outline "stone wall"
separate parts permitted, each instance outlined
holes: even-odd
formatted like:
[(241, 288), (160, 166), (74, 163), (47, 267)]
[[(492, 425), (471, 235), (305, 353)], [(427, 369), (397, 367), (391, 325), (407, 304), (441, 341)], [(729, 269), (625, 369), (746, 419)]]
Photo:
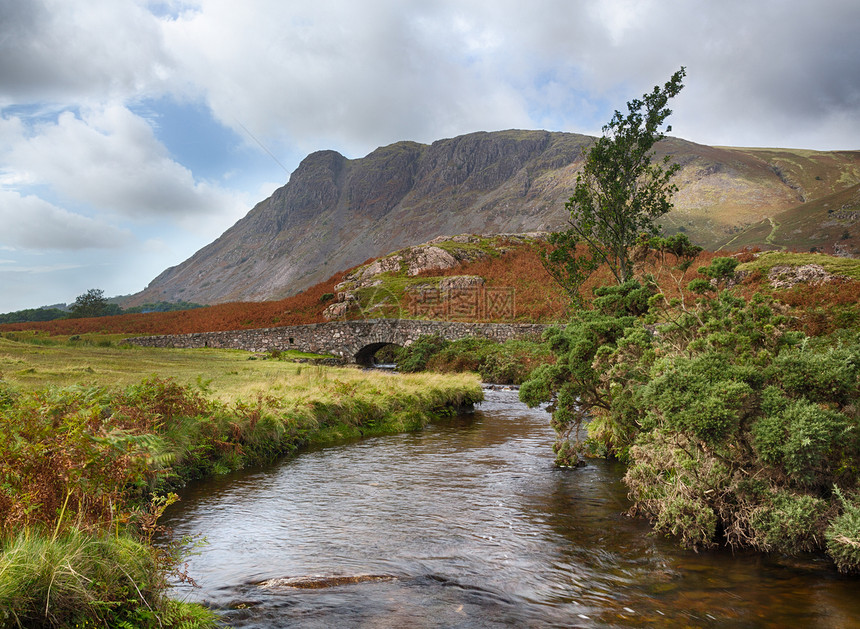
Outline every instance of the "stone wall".
[(405, 347), (424, 335), (440, 335), (450, 340), (472, 337), (487, 338), (501, 342), (509, 339), (540, 335), (548, 326), (541, 324), (503, 324), (427, 321), (399, 319), (372, 319), (373, 320), (338, 321), (314, 324), (245, 330), (137, 337), (125, 339), (130, 344), (152, 347), (195, 348), (228, 348), (259, 352), (275, 350), (297, 350), (306, 352), (335, 355), (349, 363), (368, 363), (373, 354), (382, 346), (391, 343)]

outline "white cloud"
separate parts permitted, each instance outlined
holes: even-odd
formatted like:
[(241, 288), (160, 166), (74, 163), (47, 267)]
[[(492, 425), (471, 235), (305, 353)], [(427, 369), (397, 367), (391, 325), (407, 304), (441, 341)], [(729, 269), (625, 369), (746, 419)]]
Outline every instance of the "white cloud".
[(11, 248), (61, 250), (101, 249), (122, 248), (134, 239), (129, 231), (57, 207), (35, 196), (22, 196), (15, 191), (0, 190), (0, 245)]
[(156, 140), (148, 123), (121, 105), (112, 104), (100, 109), (89, 109), (80, 118), (71, 112), (63, 112), (56, 121), (38, 125), (29, 137), (19, 136), (18, 142), (9, 148), (2, 167), (6, 172), (6, 178), (47, 185), (65, 197), (89, 205), (103, 212), (144, 220), (155, 216), (174, 217), (200, 216), (227, 213), (235, 216), (237, 202), (234, 195), (204, 182), (197, 182), (189, 170), (171, 158), (162, 144)]
[[(685, 127), (675, 125), (682, 136), (702, 142), (705, 135), (743, 144), (744, 133), (754, 130), (776, 142), (791, 129), (804, 124), (811, 140), (819, 129), (828, 138), (827, 126), (858, 107), (860, 41), (854, 34), (860, 22), (860, 6), (852, 0), (829, 0), (819, 3), (731, 0), (717, 4), (693, 0), (637, 2), (630, 0), (539, 0), (526, 4), (518, 0), (413, 2), (392, 1), (283, 3), (277, 0), (201, 0), (197, 11), (163, 22), (165, 45), (174, 59), (175, 79), (204, 97), (222, 122), (238, 129), (239, 121), (261, 138), (283, 137), (307, 150), (338, 148), (358, 155), (398, 139), (431, 140), (480, 129), (550, 126), (576, 131), (591, 130), (597, 109), (623, 108), (624, 102), (665, 81), (681, 65), (689, 66)], [(849, 133), (858, 133), (858, 124), (848, 126)]]
[(241, 133), (240, 122), (266, 143), (284, 141), (304, 152), (332, 147), (357, 156), (400, 138), (426, 141), (481, 129), (537, 127), (578, 131), (593, 131), (596, 117), (668, 78), (681, 64), (689, 67), (688, 87), (676, 106), (678, 134), (693, 140), (746, 144), (746, 133), (773, 145), (799, 128), (809, 146), (829, 144), (836, 128), (856, 137), (860, 123), (845, 118), (856, 111), (860, 97), (860, 40), (855, 35), (860, 24), (860, 5), (854, 0), (791, 1), (617, 0), (439, 0), (433, 3), (396, 0), (335, 1), (229, 0), (166, 1), (96, 0), (80, 3), (55, 0), (3, 3), (0, 13), (5, 35), (0, 41), (0, 99), (64, 99), (79, 103), (147, 97), (165, 93), (203, 98), (220, 120)]

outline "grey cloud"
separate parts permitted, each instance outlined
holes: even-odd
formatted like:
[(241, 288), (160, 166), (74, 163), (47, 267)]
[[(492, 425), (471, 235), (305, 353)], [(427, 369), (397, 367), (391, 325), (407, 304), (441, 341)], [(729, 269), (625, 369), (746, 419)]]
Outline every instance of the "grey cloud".
[(356, 3), (274, 4), (261, 1), (213, 6), (167, 25), (164, 36), (183, 73), (206, 95), (216, 115), (228, 126), (238, 120), (263, 137), (283, 136), (306, 149), (351, 147), (365, 151), (398, 139), (430, 140), (466, 131), (524, 126), (586, 131), (605, 102), (621, 109), (625, 101), (666, 80), (681, 64), (689, 67), (688, 88), (679, 104), (689, 108), (681, 135), (706, 142), (718, 128), (729, 141), (746, 133), (774, 138), (805, 125), (811, 138), (845, 113), (857, 109), (860, 5), (844, 0), (815, 3), (735, 0), (719, 3), (680, 0), (660, 2), (537, 0), (528, 4), (512, 0), (418, 3), (386, 1)]
[(34, 196), (22, 196), (15, 192), (0, 190), (0, 244), (14, 249), (53, 250), (112, 249), (125, 247), (133, 239), (130, 233), (107, 223), (64, 210)]
[(131, 96), (143, 89), (152, 89), (166, 78), (171, 62), (163, 50), (159, 21), (132, 0), (87, 0), (86, 4), (62, 0), (9, 0), (0, 5), (0, 98), (32, 101), (70, 99), (75, 102), (113, 95)]
[(240, 3), (199, 1), (197, 9), (157, 18), (133, 0), (90, 0), (86, 3), (40, 0), (4, 3), (0, 9), (0, 97), (90, 97), (150, 95), (159, 89), (204, 96), (219, 120), (240, 130), (237, 120), (263, 139), (279, 138), (306, 151), (330, 147), (359, 153), (398, 139), (429, 140), (475, 130), (537, 126), (576, 131), (594, 130), (594, 119), (607, 104), (616, 108), (668, 77), (680, 65), (688, 66), (688, 86), (676, 105), (678, 133), (697, 141), (743, 142), (746, 136), (778, 143), (780, 138), (842, 135), (855, 137), (860, 128), (848, 118), (860, 105), (860, 5), (854, 0), (821, 0), (815, 3), (781, 0), (707, 2), (703, 0), (533, 0), (440, 0), (434, 3), (393, 0), (294, 2), (250, 0)]
[(687, 87), (675, 104), (674, 126), (680, 135), (699, 142), (732, 144), (757, 143), (774, 146), (801, 145), (810, 148), (852, 148), (859, 143), (860, 124), (855, 113), (860, 105), (860, 40), (856, 36), (860, 23), (860, 4), (852, 1), (830, 0), (815, 3), (775, 1), (752, 2), (732, 0), (720, 3), (688, 2), (655, 2), (615, 46), (604, 49), (604, 56), (594, 60), (593, 69), (631, 84), (638, 79), (643, 88), (665, 79), (674, 66), (688, 66)]

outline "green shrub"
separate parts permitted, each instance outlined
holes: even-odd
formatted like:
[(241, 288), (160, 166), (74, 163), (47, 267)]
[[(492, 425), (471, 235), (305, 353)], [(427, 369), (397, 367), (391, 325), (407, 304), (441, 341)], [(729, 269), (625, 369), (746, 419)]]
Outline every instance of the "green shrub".
[(650, 284), (643, 285), (634, 278), (618, 285), (600, 287), (594, 289), (594, 295), (593, 306), (596, 311), (606, 314), (621, 316), (629, 315), (640, 316), (648, 312), (649, 306), (649, 299), (655, 294), (655, 287)]
[[(520, 389), (520, 398), (531, 406), (547, 401), (557, 439), (553, 447), (559, 464), (572, 465), (581, 454), (614, 455), (629, 463), (625, 480), (634, 503), (630, 513), (647, 516), (661, 532), (678, 537), (687, 546), (710, 546), (723, 539), (732, 546), (789, 552), (824, 549), (826, 530), (828, 550), (843, 571), (860, 565), (860, 508), (846, 502), (840, 516), (832, 492), (860, 487), (860, 333), (847, 329), (816, 340), (794, 330), (783, 305), (760, 293), (745, 301), (724, 288), (735, 271), (736, 259), (719, 258), (701, 271), (714, 282), (698, 282), (703, 294), (694, 304), (660, 294), (647, 300), (649, 311), (635, 318), (642, 300), (624, 301), (641, 289), (629, 285), (595, 291), (595, 312), (579, 312), (565, 329), (551, 329), (544, 336), (557, 362), (537, 368)], [(583, 423), (588, 425), (589, 441), (582, 448), (578, 437)]]
[(856, 456), (856, 423), (844, 414), (824, 408), (806, 400), (798, 400), (788, 404), (782, 412), (761, 417), (752, 426), (752, 444), (763, 463), (781, 467), (792, 483), (796, 485), (827, 487), (835, 480), (833, 476), (845, 456)]
[(843, 509), (842, 514), (833, 520), (825, 532), (827, 552), (834, 560), (840, 572), (860, 572), (860, 506), (856, 502), (847, 500), (839, 489), (835, 487), (834, 492), (841, 502)]
[(734, 368), (724, 355), (716, 353), (708, 353), (693, 359), (679, 358), (648, 383), (642, 393), (642, 401), (652, 408), (661, 425), (670, 430), (691, 433), (705, 443), (714, 444), (729, 438), (739, 430), (745, 404), (752, 394), (752, 388), (742, 379), (746, 372)]
[(812, 496), (779, 490), (765, 497), (761, 504), (750, 517), (750, 524), (756, 546), (765, 551), (773, 550), (795, 554), (798, 550), (812, 551), (820, 547), (816, 537), (820, 531), (820, 520), (823, 516), (827, 506), (824, 500)]
[(846, 347), (811, 350), (804, 348), (795, 348), (782, 352), (774, 361), (772, 370), (774, 379), (792, 398), (805, 397), (811, 401), (844, 406), (856, 399), (860, 384), (860, 345)]
[(432, 335), (426, 335), (420, 337), (414, 342), (408, 346), (401, 349), (397, 355), (397, 364), (400, 371), (410, 373), (422, 371), (426, 368), (428, 360), (434, 355), (446, 347), (450, 342), (440, 336)]
[(725, 281), (734, 277), (736, 269), (740, 262), (735, 258), (729, 257), (719, 257), (713, 259), (710, 265), (699, 268), (699, 272), (708, 277), (720, 281)]
[(501, 384), (520, 384), (528, 378), (534, 368), (549, 359), (549, 350), (547, 345), (541, 342), (521, 339), (510, 340), (503, 343), (481, 338), (467, 338), (454, 341), (448, 341), (438, 337), (426, 336), (420, 338), (410, 346), (398, 350), (396, 360), (399, 370), (409, 372), (426, 370), (444, 373), (472, 371), (479, 373), (483, 381)]
[(714, 511), (706, 502), (683, 495), (674, 495), (665, 499), (654, 525), (656, 530), (665, 534), (677, 537), (685, 547), (706, 547), (713, 546), (716, 532), (717, 517)]

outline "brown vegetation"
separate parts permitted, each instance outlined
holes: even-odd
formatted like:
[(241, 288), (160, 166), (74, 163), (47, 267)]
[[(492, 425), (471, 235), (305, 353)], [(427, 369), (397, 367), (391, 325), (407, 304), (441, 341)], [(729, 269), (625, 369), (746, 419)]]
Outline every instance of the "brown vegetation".
[[(90, 333), (139, 334), (172, 334), (272, 327), (324, 322), (323, 311), (336, 291), (334, 287), (355, 269), (348, 269), (292, 297), (277, 301), (225, 303), (193, 310), (160, 313), (128, 314), (107, 317), (0, 325), (0, 331), (37, 330), (53, 335), (69, 335)], [(516, 319), (523, 322), (552, 322), (565, 320), (569, 314), (567, 297), (544, 268), (539, 254), (546, 243), (512, 242), (503, 244), (504, 253), (497, 256), (488, 256), (447, 269), (426, 271), (420, 275), (430, 277), (472, 275), (483, 277), (488, 287), (515, 289)], [(803, 284), (788, 290), (775, 290), (770, 287), (764, 274), (754, 271), (743, 279), (739, 292), (747, 297), (759, 291), (770, 293), (793, 308), (797, 327), (812, 336), (857, 324), (860, 280), (842, 280), (820, 284)], [(754, 259), (753, 252), (731, 253), (702, 251), (684, 275), (672, 267), (676, 263), (670, 254), (663, 261), (652, 256), (637, 261), (639, 272), (652, 274), (668, 299), (682, 297), (682, 287), (698, 276), (699, 268), (710, 264), (715, 257), (734, 255), (743, 263)], [(580, 289), (586, 303), (590, 302), (595, 288), (613, 283), (608, 269), (602, 268), (592, 275)], [(683, 296), (690, 304), (697, 298), (696, 294), (683, 289)]]
[(324, 294), (334, 292), (334, 287), (348, 271), (344, 271), (294, 296), (278, 301), (225, 303), (198, 309), (170, 312), (138, 314), (126, 314), (107, 317), (78, 319), (63, 319), (46, 322), (35, 322), (1, 325), (0, 331), (38, 330), (54, 335), (69, 335), (91, 333), (172, 334), (272, 327), (320, 322), (324, 320), (321, 313), (325, 306), (323, 299)]

